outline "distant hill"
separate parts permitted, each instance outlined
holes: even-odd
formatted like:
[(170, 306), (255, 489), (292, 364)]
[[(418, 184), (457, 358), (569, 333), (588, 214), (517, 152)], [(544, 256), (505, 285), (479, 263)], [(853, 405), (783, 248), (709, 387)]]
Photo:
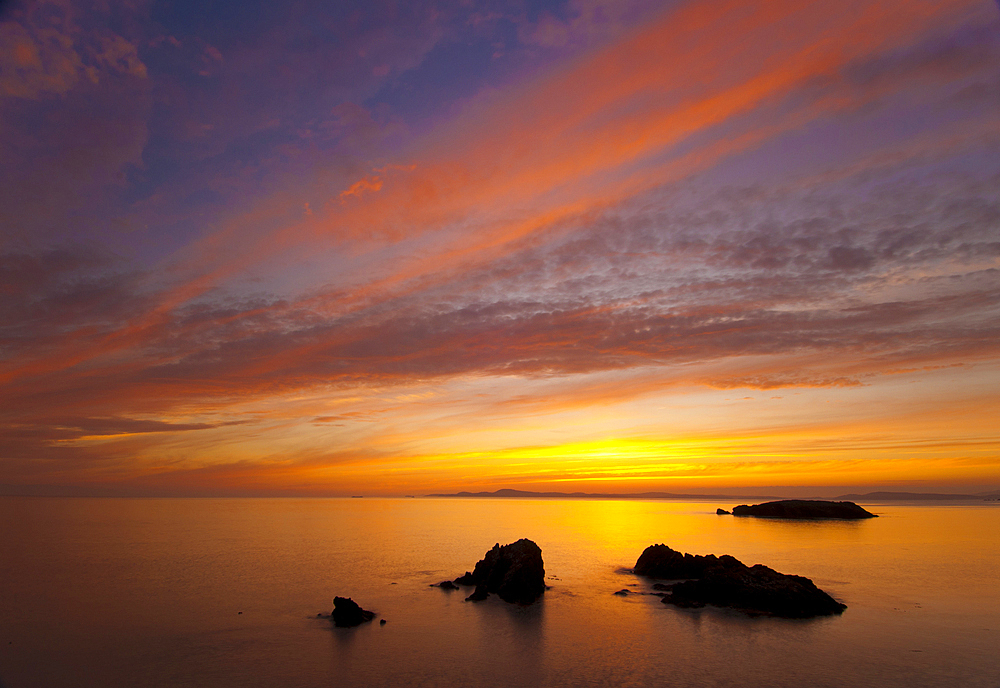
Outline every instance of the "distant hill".
[(848, 494), (837, 496), (834, 500), (847, 501), (928, 501), (967, 500), (983, 500), (1000, 498), (1000, 493), (961, 494), (945, 493), (923, 493), (883, 491), (863, 494)]
[[(723, 502), (742, 500), (779, 500), (784, 498), (772, 495), (732, 494), (693, 494), (658, 492), (629, 493), (539, 492), (505, 488), (490, 492), (486, 491), (429, 494), (425, 497), (452, 498), (523, 498), (574, 499), (665, 500), (715, 500)], [(1000, 500), (1000, 492), (969, 494), (900, 492), (881, 491), (862, 494), (847, 494), (832, 498), (836, 501), (943, 501), (953, 500), (994, 501)]]
[(501, 489), (491, 492), (471, 492), (465, 491), (447, 494), (435, 494), (425, 495), (429, 497), (492, 498), (554, 498), (577, 499), (635, 499), (639, 500), (660, 499), (682, 500), (687, 499), (707, 499), (723, 501), (729, 501), (745, 499), (780, 499), (770, 495), (738, 495), (716, 494), (686, 494), (659, 492), (630, 493), (538, 492), (510, 489)]

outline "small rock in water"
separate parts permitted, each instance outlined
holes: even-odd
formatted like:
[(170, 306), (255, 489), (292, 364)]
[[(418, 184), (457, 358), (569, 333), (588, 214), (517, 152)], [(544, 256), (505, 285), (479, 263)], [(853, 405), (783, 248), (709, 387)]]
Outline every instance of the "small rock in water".
[(438, 587), (444, 590), (454, 590), (458, 589), (458, 585), (449, 580), (445, 580), (437, 584), (432, 584), (431, 587)]
[(381, 619), (380, 621), (380, 625), (383, 626), (387, 623), (387, 620), (385, 619)]
[(622, 596), (626, 596), (632, 591), (630, 591), (626, 589), (622, 589), (614, 593), (616, 595)]
[(722, 508), (717, 508), (716, 514), (719, 515), (728, 515), (732, 512), (726, 510)]
[(353, 627), (372, 620), (375, 616), (374, 612), (363, 609), (350, 598), (346, 598), (338, 596), (334, 598), (334, 609), (332, 613), (332, 617), (335, 625), (339, 627)]

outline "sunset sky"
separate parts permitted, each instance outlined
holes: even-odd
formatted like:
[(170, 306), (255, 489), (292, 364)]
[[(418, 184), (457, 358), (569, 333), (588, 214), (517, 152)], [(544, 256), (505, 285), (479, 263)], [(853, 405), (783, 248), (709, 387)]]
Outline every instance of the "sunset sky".
[(841, 488), (972, 491), (1000, 488), (1000, 10), (995, 0), (647, 0), (271, 2), (252, 0), (42, 0), (0, 3), (0, 494), (389, 495), (506, 488), (598, 492), (697, 492), (802, 486), (836, 495)]

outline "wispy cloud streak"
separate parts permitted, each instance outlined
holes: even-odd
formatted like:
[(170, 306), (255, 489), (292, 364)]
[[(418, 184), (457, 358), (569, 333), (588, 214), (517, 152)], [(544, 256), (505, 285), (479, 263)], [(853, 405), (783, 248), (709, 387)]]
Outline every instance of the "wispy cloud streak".
[[(1000, 58), (995, 5), (972, 1), (765, 2), (681, 3), (595, 42), (579, 23), (559, 40), (521, 29), (524, 45), (558, 47), (554, 62), (467, 97), (427, 133), (405, 136), (405, 109), (374, 121), (361, 106), (341, 102), (334, 111), (368, 127), (365, 162), (347, 134), (316, 149), (317, 128), (297, 109), (296, 134), (256, 144), (268, 163), (224, 166), (225, 153), (213, 153), (229, 202), (166, 256), (122, 258), (101, 234), (75, 230), (73, 243), (7, 242), (0, 257), (0, 420), (8, 430), (1, 452), (19, 463), (2, 482), (76, 480), (104, 464), (113, 476), (192, 471), (176, 485), (224, 479), (210, 465), (230, 461), (243, 486), (298, 476), (332, 432), (362, 467), (384, 457), (417, 456), (408, 428), (414, 413), (391, 392), (468, 385), (465, 393), (430, 409), (425, 420), (445, 427), (490, 395), (499, 414), (584, 413), (587, 409), (667, 399), (671, 390), (822, 389), (862, 395), (898, 370), (993, 370), (1000, 322), (1000, 181), (997, 103), (990, 96)], [(151, 58), (166, 45), (200, 45), (199, 61), (243, 84), (250, 53), (217, 48), (202, 39), (159, 36), (142, 48), (105, 31), (103, 57), (79, 58), (101, 80), (116, 73), (115, 89), (176, 86), (178, 77)], [(28, 44), (5, 28), (5, 59), (20, 65), (3, 93), (28, 112), (46, 98), (75, 99), (85, 67), (59, 81), (48, 72), (68, 62), (53, 52), (32, 63)], [(416, 80), (452, 30), (429, 19), (420, 41), (373, 67), (366, 98), (393, 100), (406, 73)], [(154, 244), (202, 211), (185, 210), (187, 182), (173, 182), (107, 221), (150, 221), (149, 209), (162, 207), (170, 221), (146, 230)], [(508, 391), (508, 380), (562, 382), (558, 404)], [(365, 424), (373, 417), (398, 430), (398, 444), (377, 447)], [(138, 116), (146, 154), (160, 144), (156, 116)], [(482, 470), (531, 482), (501, 466), (505, 451), (488, 449)], [(538, 463), (537, 480), (587, 480), (585, 475)], [(265, 183), (239, 177), (265, 168), (277, 177)], [(137, 158), (129, 151), (107, 163), (135, 165)], [(12, 217), (29, 218), (29, 207), (14, 202)], [(97, 88), (94, 104), (122, 94)], [(314, 479), (339, 480), (324, 467)], [(31, 128), (7, 123), (22, 138)], [(120, 450), (135, 451), (133, 469)]]

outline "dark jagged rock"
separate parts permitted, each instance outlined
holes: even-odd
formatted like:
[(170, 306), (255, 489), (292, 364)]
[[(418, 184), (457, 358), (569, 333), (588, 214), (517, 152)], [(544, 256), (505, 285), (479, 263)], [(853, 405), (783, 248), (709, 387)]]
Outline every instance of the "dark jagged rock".
[(658, 544), (647, 547), (640, 556), (633, 570), (635, 574), (652, 578), (673, 579), (686, 579), (703, 577), (706, 568), (718, 566), (725, 560), (724, 564), (731, 565), (733, 561), (738, 564), (738, 560), (728, 555), (724, 555), (720, 558), (713, 555), (702, 556), (680, 553), (663, 544)]
[(545, 591), (543, 562), (540, 548), (529, 539), (521, 539), (513, 543), (501, 546), (497, 542), (476, 565), (473, 571), (455, 579), (454, 583), (461, 585), (476, 585), (476, 590), (466, 599), (470, 601), (479, 601), (487, 598), (490, 593), (495, 593), (508, 603), (529, 604), (535, 601)]
[(477, 602), (482, 601), (488, 598), (489, 594), (487, 587), (484, 583), (477, 585), (473, 593), (464, 599), (470, 601)]
[(458, 589), (458, 585), (448, 579), (437, 584), (432, 584), (431, 587), (438, 587), (444, 590), (454, 590)]
[(613, 594), (620, 596), (627, 596), (630, 592), (632, 592), (627, 589), (624, 589), (617, 591)]
[(878, 517), (852, 502), (847, 501), (837, 502), (818, 500), (782, 500), (749, 506), (745, 505), (735, 506), (732, 512), (734, 516), (749, 516), (791, 519), (839, 519), (852, 520)]
[(721, 508), (717, 508), (716, 514), (719, 515), (729, 515), (731, 512)]
[(846, 607), (815, 586), (811, 580), (801, 576), (782, 574), (760, 564), (750, 567), (731, 556), (697, 556), (679, 553), (662, 544), (646, 548), (633, 568), (636, 574), (654, 578), (685, 579), (673, 584), (656, 583), (653, 588), (670, 592), (662, 598), (663, 603), (683, 607), (701, 607), (707, 605), (732, 608), (750, 613), (792, 618), (804, 618), (842, 613)]
[(701, 607), (707, 604), (738, 609), (753, 614), (762, 614), (790, 618), (808, 618), (842, 613), (846, 607), (815, 586), (809, 578), (779, 573), (763, 565), (758, 564), (752, 567), (728, 568), (723, 567), (712, 571), (701, 579), (685, 581), (674, 585), (670, 595), (663, 598), (663, 602), (682, 607)]
[(332, 613), (332, 618), (336, 627), (353, 627), (372, 620), (375, 616), (374, 612), (363, 609), (350, 598), (338, 597), (334, 597), (334, 609)]

